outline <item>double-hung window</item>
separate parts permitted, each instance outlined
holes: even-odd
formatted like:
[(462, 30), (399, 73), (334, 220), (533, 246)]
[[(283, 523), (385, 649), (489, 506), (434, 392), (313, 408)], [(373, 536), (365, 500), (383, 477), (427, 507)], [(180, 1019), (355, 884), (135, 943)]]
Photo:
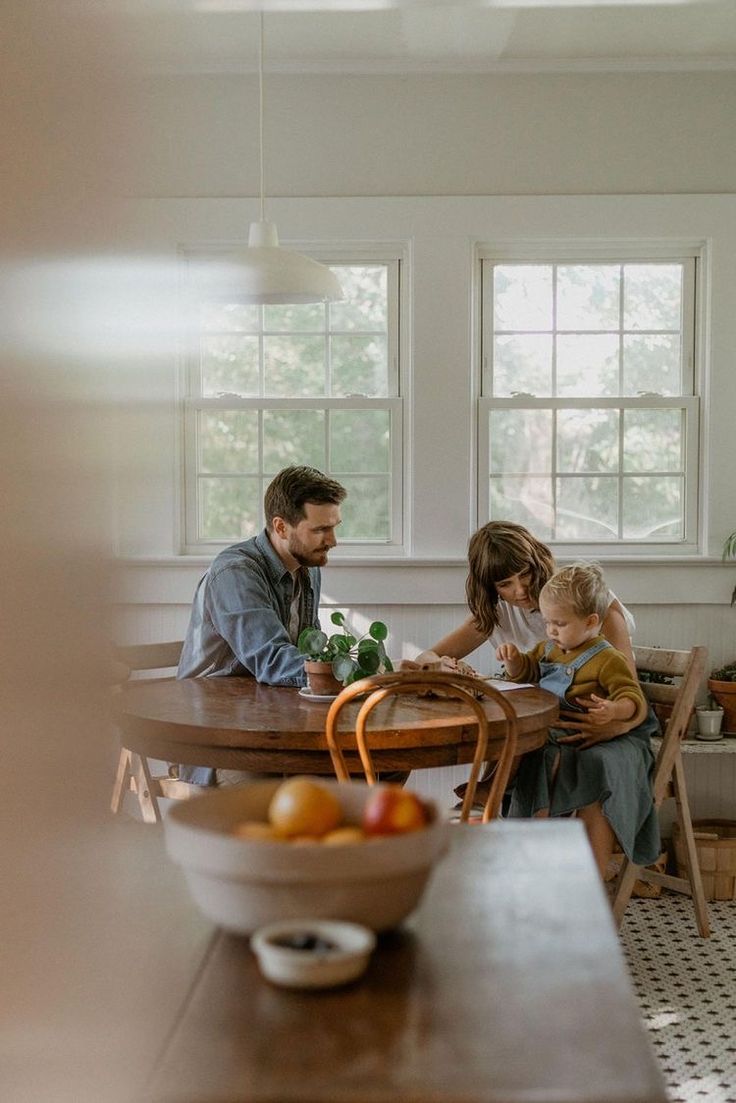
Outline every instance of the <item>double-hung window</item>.
[[(208, 302), (205, 293), (194, 293), (187, 358), (187, 395), (185, 399), (185, 551), (206, 552), (253, 535), (263, 526), (263, 496), (268, 483), (281, 468), (291, 464), (312, 465), (342, 483), (349, 493), (342, 507), (340, 550), (356, 553), (388, 552), (402, 543), (402, 479), (403, 425), (399, 357), (399, 257), (367, 256), (327, 261), (343, 288), (345, 300), (332, 304), (288, 305), (243, 305)], [(193, 274), (199, 261), (213, 259), (213, 253), (189, 251), (185, 256)], [(196, 288), (196, 277), (191, 274), (190, 287)], [(214, 259), (228, 256), (223, 249)]]
[(479, 520), (511, 520), (527, 526), (538, 538), (576, 551), (681, 554), (697, 547), (699, 401), (695, 393), (697, 256), (627, 251), (628, 255), (542, 257), (510, 255), (482, 258), (482, 373), (479, 434)]

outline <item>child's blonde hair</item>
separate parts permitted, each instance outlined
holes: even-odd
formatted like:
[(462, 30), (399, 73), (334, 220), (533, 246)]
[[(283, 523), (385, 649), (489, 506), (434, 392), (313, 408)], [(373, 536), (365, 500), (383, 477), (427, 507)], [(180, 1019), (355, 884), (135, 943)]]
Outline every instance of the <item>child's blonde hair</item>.
[(578, 562), (559, 570), (546, 582), (540, 593), (540, 598), (570, 607), (578, 617), (585, 617), (597, 614), (602, 624), (612, 599), (599, 564), (591, 562)]

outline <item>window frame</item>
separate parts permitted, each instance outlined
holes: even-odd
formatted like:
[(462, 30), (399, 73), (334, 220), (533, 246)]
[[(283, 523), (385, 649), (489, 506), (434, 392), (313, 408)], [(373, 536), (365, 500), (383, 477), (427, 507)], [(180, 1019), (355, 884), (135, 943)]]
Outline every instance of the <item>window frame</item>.
[[(200, 411), (220, 409), (236, 412), (240, 410), (299, 409), (335, 410), (352, 409), (383, 409), (389, 413), (390, 435), (389, 508), (391, 535), (388, 540), (341, 540), (331, 555), (331, 561), (369, 556), (378, 558), (405, 554), (408, 546), (408, 393), (409, 387), (408, 356), (407, 249), (402, 243), (368, 244), (362, 242), (352, 246), (348, 243), (335, 244), (291, 243), (293, 247), (327, 265), (385, 265), (387, 269), (387, 355), (388, 393), (386, 397), (349, 396), (343, 397), (204, 397), (199, 393), (201, 384), (199, 354), (200, 328), (194, 324), (186, 334), (182, 351), (180, 378), (181, 497), (179, 546), (183, 555), (213, 555), (238, 540), (227, 538), (216, 540), (198, 539), (200, 502), (198, 493), (199, 463), (198, 419)], [(225, 257), (241, 247), (237, 242), (179, 246), (185, 297), (190, 305), (193, 285), (188, 269), (189, 264)], [(268, 479), (261, 471), (254, 478)], [(262, 495), (258, 495), (262, 519)], [(187, 317), (193, 317), (195, 312), (190, 309)]]
[[(681, 410), (686, 420), (683, 447), (684, 498), (683, 502), (684, 530), (682, 539), (592, 541), (546, 540), (560, 558), (573, 556), (665, 558), (686, 556), (702, 553), (703, 472), (702, 445), (704, 408), (702, 351), (704, 342), (704, 243), (647, 241), (600, 242), (522, 242), (499, 246), (481, 246), (477, 249), (479, 322), (478, 333), (479, 361), (476, 437), (477, 441), (477, 521), (480, 526), (489, 520), (490, 441), (489, 422), (492, 409), (615, 409), (660, 408)], [(494, 348), (492, 267), (501, 264), (569, 265), (659, 263), (683, 263), (682, 361), (682, 389), (679, 395), (579, 397), (496, 396), (491, 392)], [(556, 458), (553, 451), (551, 479), (555, 478)], [(617, 475), (620, 496), (621, 481)]]

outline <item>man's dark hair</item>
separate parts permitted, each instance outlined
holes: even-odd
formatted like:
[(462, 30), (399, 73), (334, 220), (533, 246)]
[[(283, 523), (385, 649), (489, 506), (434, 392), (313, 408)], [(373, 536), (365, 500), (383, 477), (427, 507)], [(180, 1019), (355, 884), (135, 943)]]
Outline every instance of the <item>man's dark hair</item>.
[(348, 494), (343, 486), (316, 469), (308, 466), (290, 466), (278, 473), (267, 488), (264, 499), (266, 526), (271, 529), (273, 518), (279, 516), (293, 526), (305, 517), (305, 508), (306, 503), (323, 504), (340, 504)]

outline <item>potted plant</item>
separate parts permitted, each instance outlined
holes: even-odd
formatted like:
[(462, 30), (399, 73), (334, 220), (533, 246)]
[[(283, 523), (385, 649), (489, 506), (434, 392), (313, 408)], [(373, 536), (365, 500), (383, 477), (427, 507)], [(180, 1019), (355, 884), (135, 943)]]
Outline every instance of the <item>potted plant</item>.
[[(722, 555), (722, 560), (736, 559), (736, 529), (725, 539)], [(736, 586), (734, 586), (731, 597), (731, 605), (736, 604)]]
[(712, 671), (708, 680), (708, 689), (711, 696), (724, 710), (723, 725), (726, 733), (736, 734), (736, 662), (731, 662)]
[(722, 728), (724, 709), (710, 696), (708, 704), (696, 705), (697, 738), (704, 740), (716, 740), (722, 737)]
[(306, 628), (300, 633), (297, 643), (298, 650), (305, 655), (305, 667), (311, 693), (325, 695), (335, 694), (348, 684), (373, 674), (392, 671), (393, 667), (386, 653), (384, 643), (389, 633), (386, 625), (380, 621), (373, 621), (364, 635), (358, 638), (348, 629), (344, 614), (338, 611), (331, 613), (331, 622), (342, 630), (329, 636), (318, 628)]

